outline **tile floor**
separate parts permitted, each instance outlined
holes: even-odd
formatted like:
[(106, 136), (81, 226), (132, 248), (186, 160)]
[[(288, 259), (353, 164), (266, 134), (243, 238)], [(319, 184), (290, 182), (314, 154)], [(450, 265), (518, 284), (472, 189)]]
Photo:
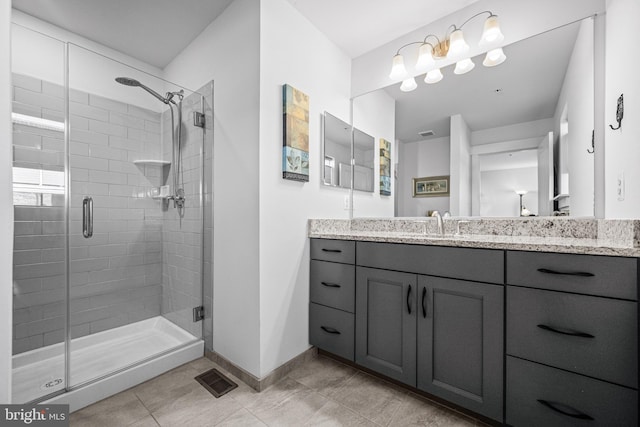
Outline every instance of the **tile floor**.
[[(171, 426), (191, 427), (208, 426), (411, 426), (449, 427), (484, 426), (484, 424), (437, 405), (410, 392), (323, 356), (319, 356), (290, 373), (287, 377), (262, 392), (258, 393), (208, 359), (202, 358), (182, 366), (144, 383), (71, 414), (71, 426), (140, 427)], [(239, 385), (218, 400), (194, 380), (195, 376), (215, 367)]]

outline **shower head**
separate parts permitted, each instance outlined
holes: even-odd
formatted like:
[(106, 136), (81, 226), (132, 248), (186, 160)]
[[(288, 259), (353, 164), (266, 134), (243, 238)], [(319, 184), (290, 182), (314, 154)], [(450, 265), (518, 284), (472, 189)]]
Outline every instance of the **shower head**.
[(137, 86), (141, 86), (140, 82), (134, 79), (126, 77), (118, 77), (114, 80), (119, 83), (127, 86), (131, 86), (135, 87)]
[(124, 85), (134, 87), (139, 87), (143, 89), (167, 105), (170, 101), (170, 99), (164, 97), (159, 94), (153, 90), (134, 79), (127, 77), (118, 77), (114, 79), (117, 82)]

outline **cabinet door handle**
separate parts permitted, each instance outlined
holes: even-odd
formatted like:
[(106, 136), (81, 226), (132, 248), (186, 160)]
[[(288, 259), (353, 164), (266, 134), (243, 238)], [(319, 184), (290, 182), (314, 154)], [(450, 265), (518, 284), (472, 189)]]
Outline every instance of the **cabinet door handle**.
[(579, 337), (588, 338), (596, 338), (592, 335), (587, 333), (565, 329), (553, 327), (543, 324), (538, 324), (537, 327), (541, 329), (560, 334)]
[(324, 252), (335, 253), (341, 253), (342, 251), (343, 250), (335, 249), (330, 249), (322, 248), (323, 253)]
[(322, 326), (321, 325), (321, 329), (326, 332), (332, 334), (341, 334), (339, 330), (330, 327)]
[(335, 288), (340, 288), (341, 286), (342, 285), (326, 282), (321, 282), (322, 285), (326, 287)]
[(410, 284), (408, 287), (407, 298), (406, 302), (407, 304), (408, 314), (410, 314), (412, 313), (411, 306), (411, 299), (412, 287)]
[(422, 310), (423, 314), (423, 318), (426, 318), (427, 316), (427, 312), (425, 303), (427, 292), (426, 287), (423, 287), (422, 295), (421, 300)]
[(586, 272), (578, 272), (562, 271), (558, 271), (544, 268), (540, 268), (536, 270), (542, 273), (558, 275), (565, 275), (583, 277), (592, 277), (596, 276), (592, 273)]
[(553, 410), (554, 411), (564, 415), (570, 417), (583, 420), (594, 420), (594, 418), (588, 415), (569, 406), (555, 402), (548, 401), (541, 399), (536, 400), (541, 404)]

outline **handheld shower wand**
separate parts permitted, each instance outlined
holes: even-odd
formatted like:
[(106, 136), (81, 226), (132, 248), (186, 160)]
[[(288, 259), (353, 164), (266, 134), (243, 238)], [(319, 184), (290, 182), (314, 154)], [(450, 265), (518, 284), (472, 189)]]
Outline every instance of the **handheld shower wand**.
[[(137, 80), (127, 77), (118, 77), (114, 80), (121, 84), (132, 87), (140, 87), (165, 104), (168, 105), (171, 113), (172, 145), (172, 154), (173, 184), (174, 194), (168, 198), (174, 202), (174, 207), (180, 209), (184, 208), (185, 202), (185, 191), (180, 185), (181, 163), (181, 144), (182, 122), (182, 102), (184, 95), (184, 90), (173, 92), (167, 92), (164, 97), (152, 89), (144, 85)], [(176, 107), (177, 113), (177, 129), (174, 122), (174, 106)], [(178, 98), (178, 104), (172, 99), (177, 96)]]

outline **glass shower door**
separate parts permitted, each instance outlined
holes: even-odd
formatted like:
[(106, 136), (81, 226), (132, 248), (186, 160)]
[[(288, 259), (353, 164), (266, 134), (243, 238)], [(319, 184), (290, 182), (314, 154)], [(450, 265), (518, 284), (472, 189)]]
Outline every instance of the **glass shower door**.
[(12, 23), (12, 84), (14, 241), (13, 264), (13, 340), (12, 403), (25, 403), (65, 390), (66, 286), (67, 280), (66, 271), (64, 103), (64, 43)]
[[(193, 318), (194, 308), (202, 305), (202, 214), (200, 188), (202, 165), (202, 129), (192, 126), (190, 110), (200, 106), (200, 96), (155, 77), (86, 49), (69, 43), (69, 162), (70, 168), (69, 231), (70, 276), (69, 280), (70, 336), (70, 387), (78, 386), (202, 338), (202, 321)], [(181, 123), (181, 147), (179, 155), (172, 153), (179, 123)], [(183, 167), (175, 181), (173, 171), (179, 161)], [(182, 104), (182, 122), (178, 120), (178, 104)]]

